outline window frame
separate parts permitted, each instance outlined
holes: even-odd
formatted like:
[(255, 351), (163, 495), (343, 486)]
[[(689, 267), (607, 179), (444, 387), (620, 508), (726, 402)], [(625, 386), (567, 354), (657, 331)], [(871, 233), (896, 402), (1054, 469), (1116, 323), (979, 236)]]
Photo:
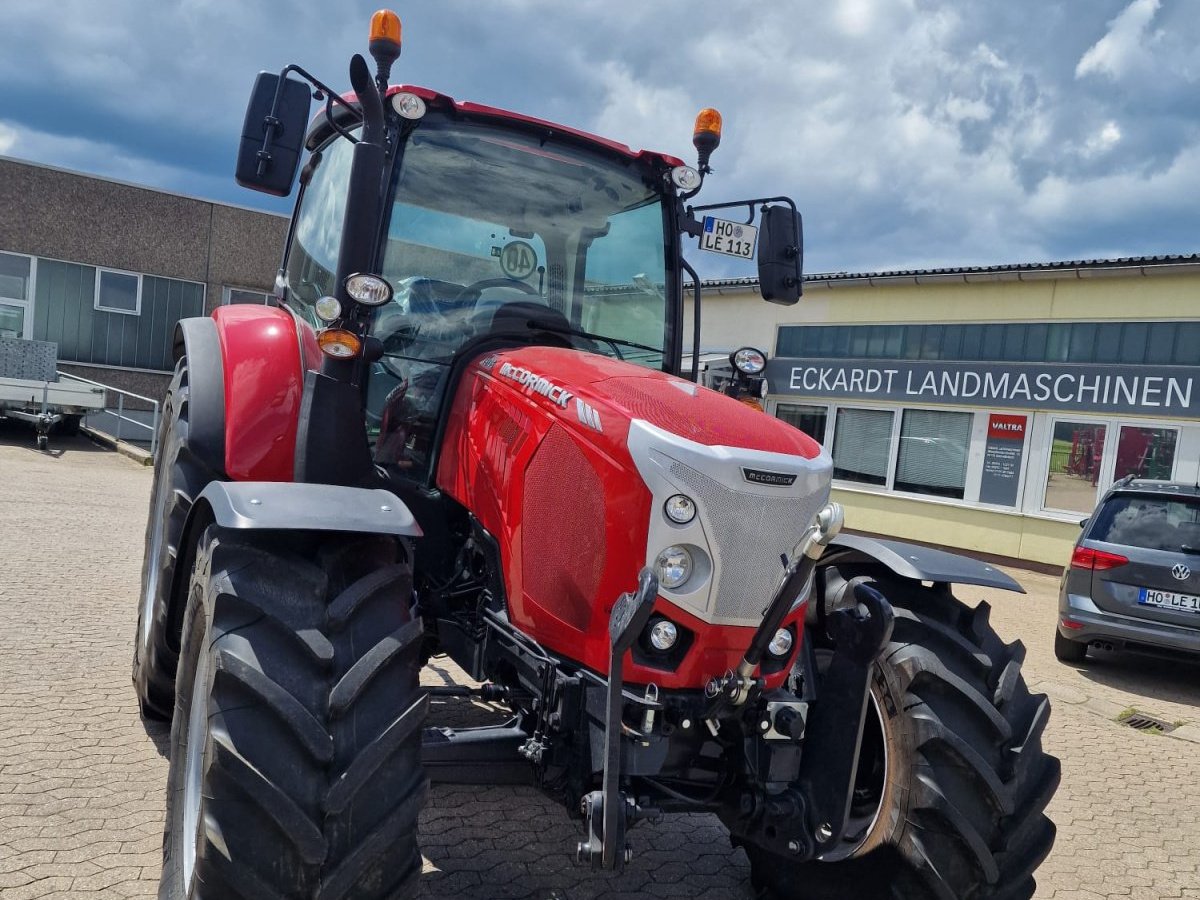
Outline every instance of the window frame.
[[(94, 310), (114, 314), (140, 316), (142, 307), (143, 279), (142, 273), (108, 267), (98, 267), (96, 269), (96, 275), (94, 289)], [(105, 306), (101, 302), (101, 292), (102, 276), (107, 273), (133, 277), (136, 281), (135, 306), (133, 310), (123, 309)]]
[(32, 339), (38, 263), (38, 257), (28, 254), (9, 251), (0, 249), (0, 254), (16, 257), (22, 257), (29, 260), (30, 265), (27, 283), (27, 290), (28, 296), (22, 299), (0, 295), (0, 303), (9, 306), (21, 308), (23, 314), (21, 339), (26, 340)]
[(242, 303), (234, 304), (231, 299), (232, 292), (252, 293), (261, 296), (263, 305), (270, 305), (273, 293), (252, 288), (242, 287), (234, 285), (223, 285), (221, 306), (238, 305), (255, 305), (257, 304)]

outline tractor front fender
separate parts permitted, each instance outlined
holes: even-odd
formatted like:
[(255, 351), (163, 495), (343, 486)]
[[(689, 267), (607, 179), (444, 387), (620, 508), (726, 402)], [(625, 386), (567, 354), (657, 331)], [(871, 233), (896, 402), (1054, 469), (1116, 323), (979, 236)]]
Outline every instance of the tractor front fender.
[(177, 364), (181, 358), (187, 358), (187, 418), (188, 422), (187, 443), (189, 449), (211, 473), (225, 472), (225, 434), (224, 377), (221, 346), (216, 324), (211, 317), (182, 318), (177, 324), (173, 341), (173, 358)]
[(301, 345), (303, 325), (288, 311), (272, 306), (237, 305), (220, 307), (211, 315), (219, 342), (223, 381), (224, 431), (224, 455), (222, 469), (233, 481), (292, 481), (294, 472), (294, 457), (303, 390), (305, 368)]
[(839, 562), (872, 561), (882, 564), (898, 576), (912, 580), (942, 583), (971, 584), (1025, 593), (1019, 583), (995, 567), (974, 559), (933, 548), (887, 539), (847, 534), (842, 534), (833, 540), (823, 555), (821, 565), (832, 564)]
[(204, 504), (216, 524), (224, 528), (241, 530), (248, 529), (331, 531), (382, 534), (420, 538), (422, 531), (408, 507), (391, 492), (381, 489), (369, 489), (323, 484), (263, 481), (259, 482), (225, 482), (213, 481), (201, 492), (196, 505)]

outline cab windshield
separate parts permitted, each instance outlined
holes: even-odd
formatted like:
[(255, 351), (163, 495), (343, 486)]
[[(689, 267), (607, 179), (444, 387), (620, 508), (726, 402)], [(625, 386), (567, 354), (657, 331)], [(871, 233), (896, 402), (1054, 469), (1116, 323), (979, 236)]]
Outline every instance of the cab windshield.
[[(667, 225), (661, 182), (641, 164), (493, 126), (455, 121), (431, 113), (410, 133), (396, 167), (380, 272), (394, 287), (394, 300), (375, 312), (371, 331), (383, 344), (384, 356), (372, 366), (366, 387), (368, 431), (374, 441), (376, 463), (422, 481), (429, 477), (430, 447), (452, 360), (466, 344), (484, 335), (526, 330), (533, 321), (542, 338), (656, 369), (667, 367), (668, 304)], [(288, 303), (316, 324), (311, 304), (332, 290), (351, 158), (351, 143), (337, 138), (325, 147), (300, 209), (286, 269)]]
[(543, 319), (566, 334), (584, 332), (592, 350), (656, 368), (663, 367), (666, 326), (666, 260), (662, 196), (639, 167), (506, 130), (430, 117), (409, 137), (397, 175), (381, 272), (396, 288), (396, 302), (376, 319), (376, 334), (388, 344), (397, 327), (411, 337), (406, 355), (429, 360), (442, 359), (471, 337), (494, 326), (499, 308), (514, 303), (544, 308)]

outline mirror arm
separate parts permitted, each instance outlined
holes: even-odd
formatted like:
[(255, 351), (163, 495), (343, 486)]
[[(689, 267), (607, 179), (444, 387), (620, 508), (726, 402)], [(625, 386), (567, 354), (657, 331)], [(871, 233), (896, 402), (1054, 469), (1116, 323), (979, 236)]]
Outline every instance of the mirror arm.
[(694, 268), (681, 255), (680, 260), (681, 267), (692, 277), (693, 297), (693, 341), (692, 364), (690, 379), (693, 383), (698, 383), (698, 370), (700, 350), (701, 322), (701, 300), (700, 277)]
[(358, 139), (349, 133), (333, 119), (333, 104), (337, 103), (361, 120), (363, 117), (361, 112), (331, 88), (299, 66), (290, 63), (279, 74), (279, 80), (270, 114), (264, 118), (264, 138), (262, 147), (257, 154), (258, 160), (257, 175), (262, 177), (271, 158), (271, 150), (275, 132), (281, 125), (277, 115), (282, 101), (285, 80), (288, 74), (294, 72), (314, 87), (314, 99), (324, 99), (326, 116), (330, 124), (339, 134), (353, 143), (357, 143)]

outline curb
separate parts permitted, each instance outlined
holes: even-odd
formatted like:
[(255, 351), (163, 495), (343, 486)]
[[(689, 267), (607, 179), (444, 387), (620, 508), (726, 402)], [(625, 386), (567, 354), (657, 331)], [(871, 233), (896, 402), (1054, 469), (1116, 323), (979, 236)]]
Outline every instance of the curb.
[(110, 448), (143, 466), (153, 466), (153, 456), (147, 451), (139, 447), (117, 439), (110, 435), (85, 425), (81, 425), (80, 432), (95, 442)]
[[(1031, 691), (1046, 693), (1053, 701), (1065, 703), (1079, 709), (1083, 709), (1115, 724), (1120, 724), (1116, 719), (1126, 708), (1115, 702), (1096, 697), (1091, 697), (1078, 689), (1050, 681), (1042, 681), (1030, 685)], [(1185, 724), (1170, 731), (1164, 732), (1159, 736), (1200, 744), (1200, 726), (1192, 724)]]

